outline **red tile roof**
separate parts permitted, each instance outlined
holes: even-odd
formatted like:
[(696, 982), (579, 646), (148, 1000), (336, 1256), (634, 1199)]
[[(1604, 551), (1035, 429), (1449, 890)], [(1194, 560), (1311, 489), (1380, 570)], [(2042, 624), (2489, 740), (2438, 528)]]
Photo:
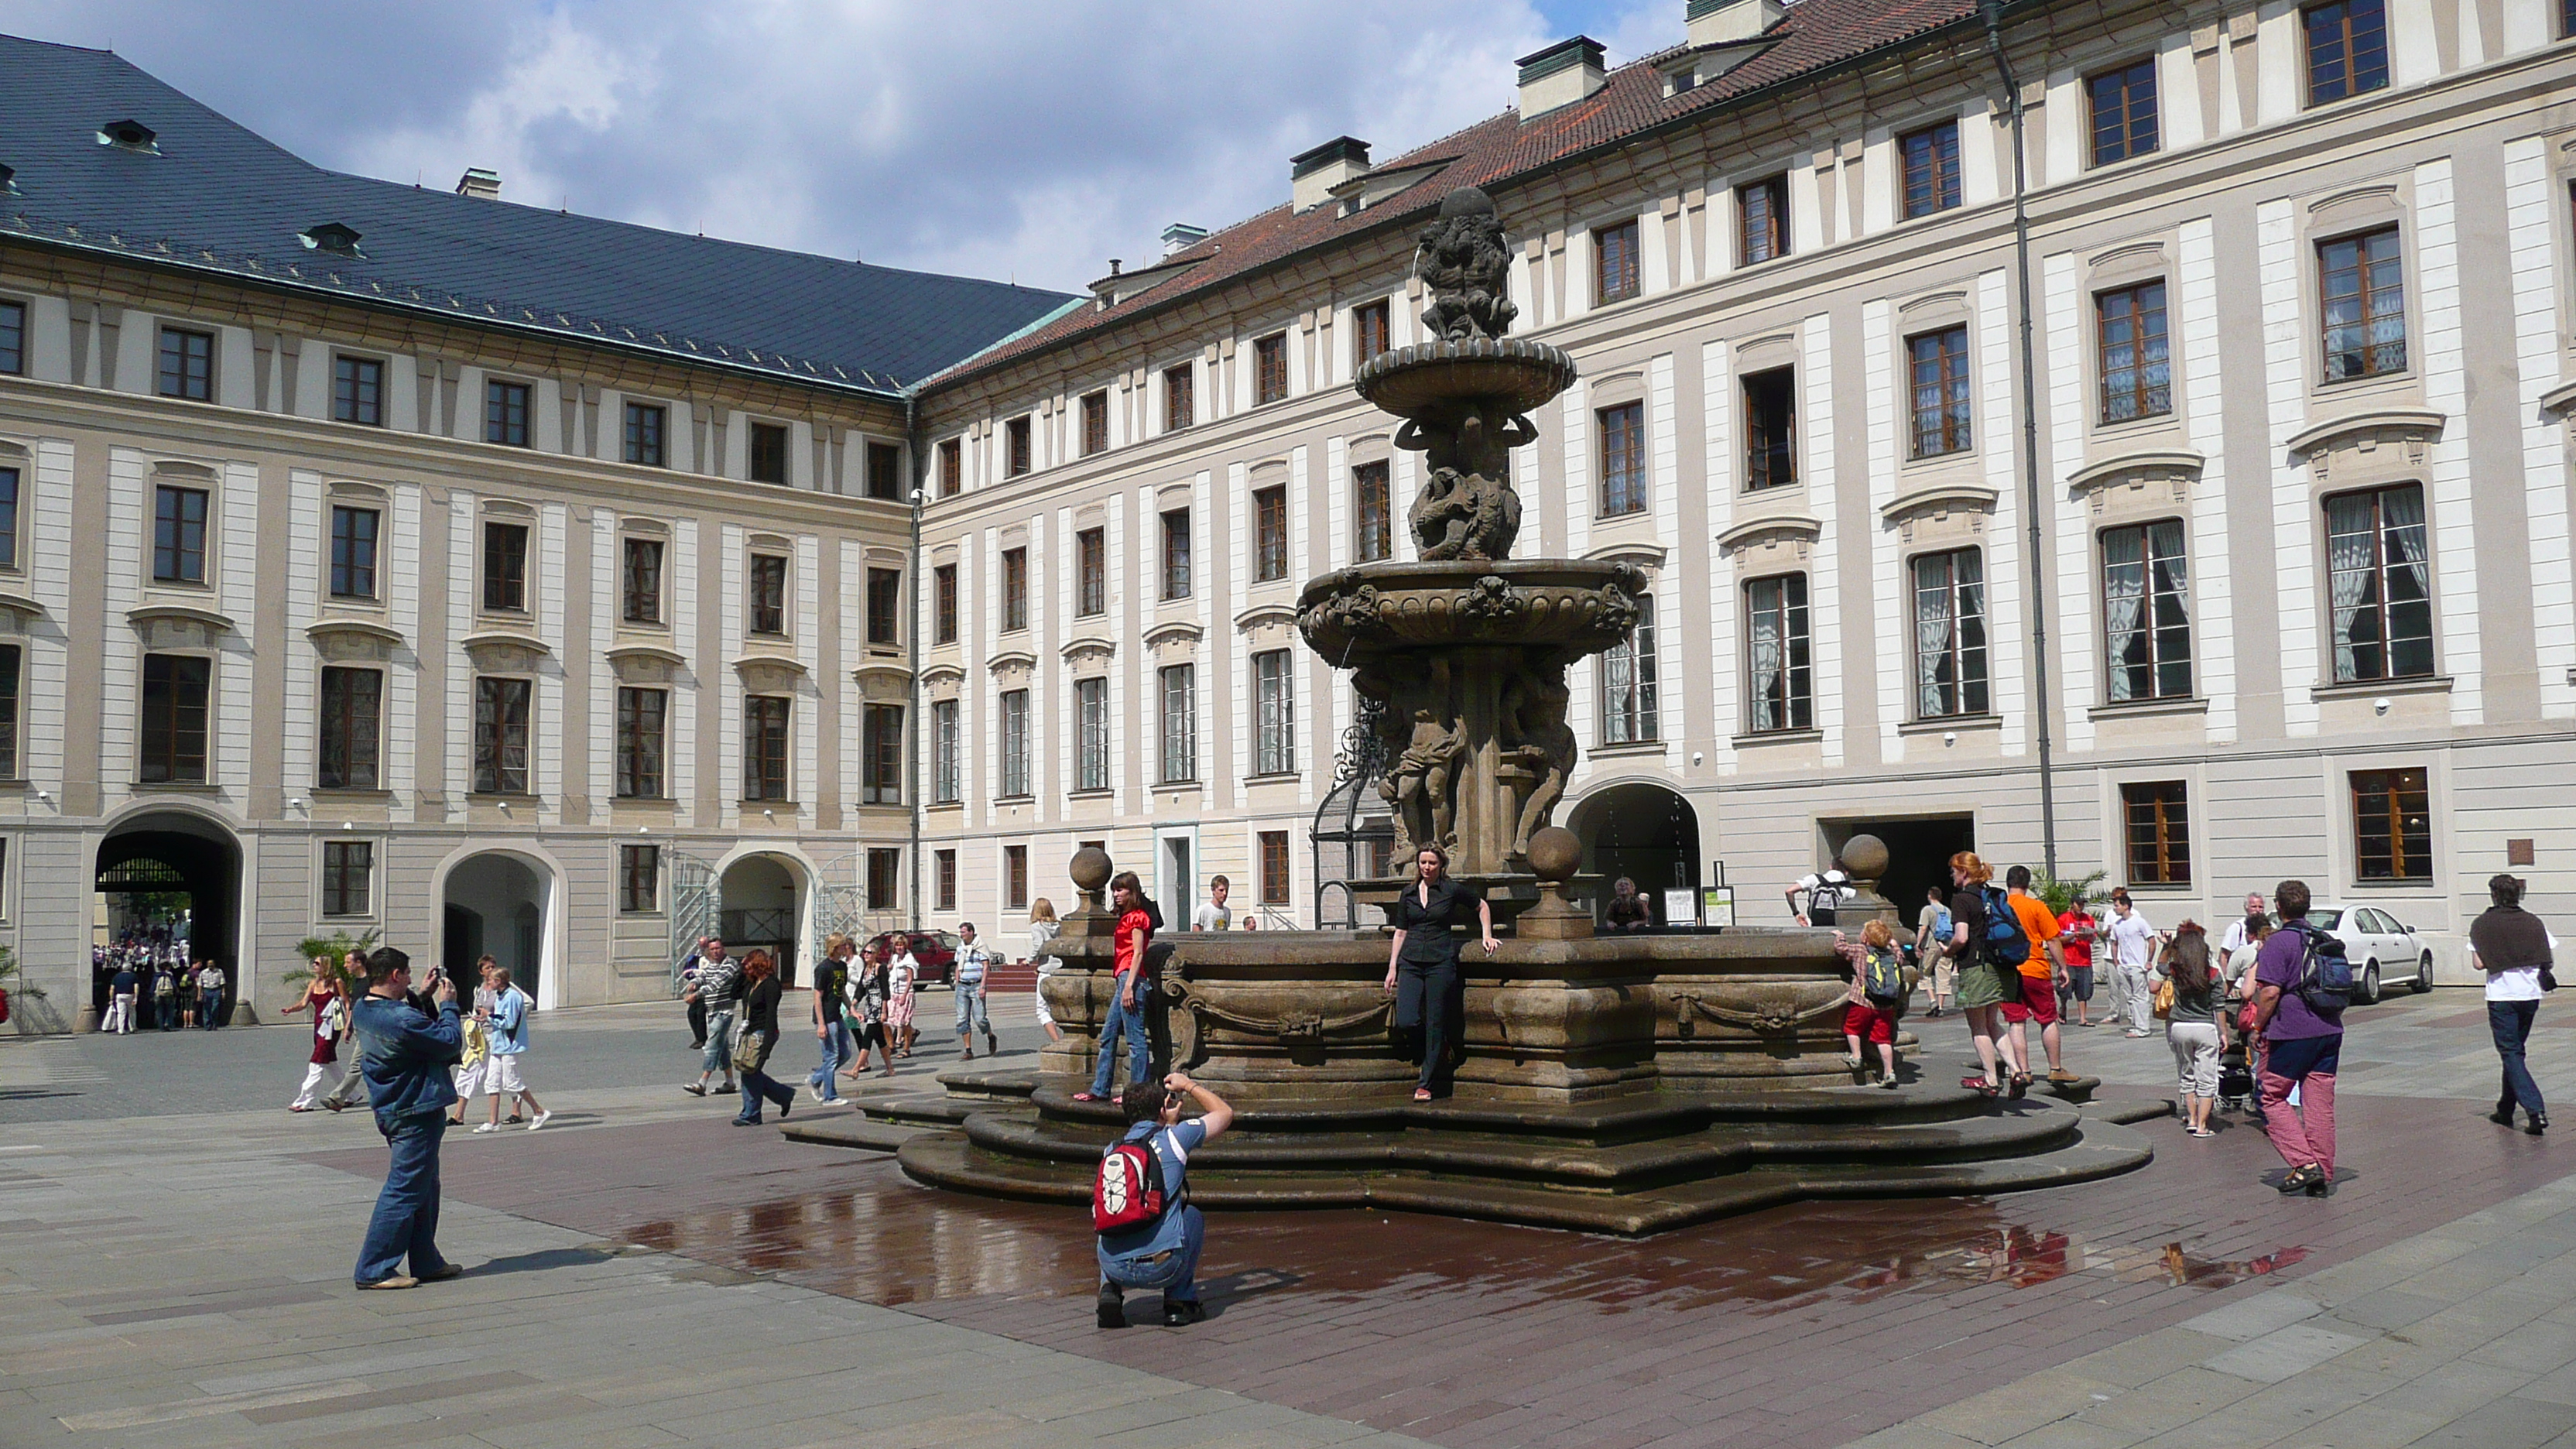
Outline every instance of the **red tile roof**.
[(1082, 307), (961, 363), (930, 381), (929, 391), (993, 370), (1227, 283), (1284, 258), (1328, 246), (1399, 217), (1426, 213), (1449, 191), (1466, 184), (1499, 187), (1574, 155), (1916, 38), (1977, 14), (1977, 0), (1802, 0), (1764, 37), (1775, 43), (1716, 80), (1667, 97), (1660, 63), (1678, 53), (1678, 46), (1610, 71), (1600, 92), (1524, 124), (1511, 110), (1372, 167), (1381, 173), (1432, 163), (1448, 163), (1407, 190), (1348, 216), (1331, 204), (1297, 214), (1285, 203), (1223, 230), (1155, 266), (1199, 261), (1181, 276), (1107, 308)]

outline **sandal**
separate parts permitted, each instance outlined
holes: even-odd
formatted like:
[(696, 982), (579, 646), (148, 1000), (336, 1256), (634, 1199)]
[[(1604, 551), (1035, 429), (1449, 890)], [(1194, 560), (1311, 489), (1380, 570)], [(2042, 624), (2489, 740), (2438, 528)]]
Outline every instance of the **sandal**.
[(2035, 1079), (2029, 1072), (2016, 1072), (2011, 1077), (2009, 1087), (2009, 1096), (2014, 1099), (2024, 1098)]
[(1997, 1096), (2001, 1090), (1999, 1086), (1979, 1076), (1970, 1076), (1961, 1078), (1960, 1086), (1970, 1089), (1990, 1098)]
[(1075, 1093), (1071, 1100), (1085, 1103), (1094, 1102), (1100, 1100), (1096, 1095), (1088, 1091)]
[(1433, 1099), (1433, 1093), (1427, 1088), (1417, 1087), (1413, 1093), (1412, 1099), (1416, 1104), (1430, 1103)]

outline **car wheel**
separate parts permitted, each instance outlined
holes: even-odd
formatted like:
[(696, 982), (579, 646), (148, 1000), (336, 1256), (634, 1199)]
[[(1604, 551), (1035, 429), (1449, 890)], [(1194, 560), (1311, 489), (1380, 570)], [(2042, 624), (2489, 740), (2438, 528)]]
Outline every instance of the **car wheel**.
[(2419, 964), (2419, 971), (2412, 985), (2412, 991), (2418, 995), (2430, 992), (2434, 985), (2432, 976), (2433, 960), (2431, 953), (2427, 951), (2421, 957)]
[(2381, 989), (2379, 967), (2375, 961), (2367, 964), (2362, 975), (2357, 999), (2363, 1004), (2376, 1004), (2381, 998)]

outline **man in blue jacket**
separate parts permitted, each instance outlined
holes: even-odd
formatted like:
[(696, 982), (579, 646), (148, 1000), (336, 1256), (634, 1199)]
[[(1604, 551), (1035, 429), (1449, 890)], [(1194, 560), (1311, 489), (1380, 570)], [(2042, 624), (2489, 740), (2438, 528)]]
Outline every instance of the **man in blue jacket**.
[[(401, 1289), (460, 1276), (462, 1268), (443, 1259), (434, 1242), (440, 1203), (438, 1156), (450, 1105), (457, 1101), (452, 1069), (462, 1058), (463, 1042), (453, 982), (435, 976), (427, 1010), (409, 999), (409, 957), (400, 950), (383, 946), (366, 957), (369, 990), (355, 1005), (353, 1025), (370, 1102), (392, 1153), (387, 1178), (374, 1210), (354, 1278), (359, 1289)], [(401, 1272), (407, 1256), (411, 1273)]]

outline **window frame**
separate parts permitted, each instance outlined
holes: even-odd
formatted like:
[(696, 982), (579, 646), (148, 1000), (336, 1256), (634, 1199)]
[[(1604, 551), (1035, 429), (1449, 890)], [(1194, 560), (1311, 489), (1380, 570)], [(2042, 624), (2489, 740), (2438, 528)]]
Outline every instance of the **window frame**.
[(1899, 196), (1901, 219), (1910, 221), (1957, 208), (1962, 204), (1960, 125), (1955, 117), (1906, 133), (1896, 140), (1901, 164)]
[(0, 461), (0, 572), (22, 572), (20, 541), (25, 472), (16, 462)]
[(962, 438), (950, 437), (937, 444), (938, 469), (940, 496), (944, 498), (957, 496), (963, 489)]
[(884, 501), (901, 501), (903, 490), (902, 449), (900, 445), (867, 439), (864, 450), (864, 493), (869, 498)]
[(746, 562), (744, 603), (746, 632), (750, 635), (776, 639), (788, 638), (790, 614), (788, 605), (790, 561), (785, 553), (756, 549), (749, 552)]
[[(2099, 168), (2158, 153), (2161, 148), (2161, 100), (2157, 58), (2153, 54), (2086, 75), (2083, 83), (2086, 105), (2089, 167)], [(2105, 134), (2106, 100), (2117, 107), (2117, 114), (2109, 117), (2111, 131)], [(2139, 79), (2143, 76), (2144, 108), (2138, 100)], [(2116, 93), (2106, 94), (2105, 86), (2116, 87)], [(2106, 145), (2109, 136), (2116, 136), (2116, 141)]]
[[(2188, 782), (2182, 780), (2128, 781), (2120, 784), (2123, 860), (2131, 887), (2189, 888), (2193, 883)], [(2148, 831), (2142, 840), (2141, 825)]]
[[(514, 518), (486, 517), (481, 521), (481, 613), (523, 615), (528, 614), (527, 567), (533, 524)], [(499, 546), (514, 534), (516, 539), (515, 549)]]
[(1008, 911), (1023, 911), (1029, 909), (1030, 879), (1027, 844), (1013, 843), (1002, 846), (1002, 909)]
[(740, 802), (748, 804), (774, 805), (794, 801), (792, 772), (794, 739), (792, 696), (748, 693), (743, 697), (740, 780)]
[(904, 570), (871, 565), (864, 568), (864, 623), (866, 644), (873, 648), (898, 647), (901, 642), (901, 623), (904, 612), (903, 594)]
[(1095, 526), (1076, 532), (1077, 577), (1076, 618), (1102, 616), (1106, 611), (1106, 575), (1107, 553), (1105, 526)]
[(1286, 484), (1282, 483), (1256, 489), (1252, 491), (1254, 574), (1255, 582), (1268, 582), (1286, 579), (1289, 569), (1289, 522)]
[[(2322, 0), (2298, 10), (2301, 44), (2300, 63), (2305, 109), (2312, 109), (2387, 89), (2393, 81), (2385, 0)], [(2321, 83), (2321, 22), (2331, 12), (2339, 12), (2340, 25), (2333, 41), (2340, 52), (2335, 62), (2341, 72), (2335, 79)], [(2353, 23), (2357, 13), (2365, 12), (2376, 18), (2376, 72), (2356, 64), (2355, 40), (2362, 36)]]
[(1632, 216), (1593, 229), (1591, 234), (1594, 306), (1607, 306), (1635, 299), (1642, 294), (1642, 269), (1640, 257), (1641, 229), (1640, 218)]
[[(1804, 571), (1748, 578), (1742, 585), (1744, 620), (1747, 713), (1744, 728), (1749, 735), (1797, 733), (1814, 730), (1813, 617), (1810, 580)], [(1765, 682), (1756, 663), (1755, 644), (1763, 618), (1775, 618), (1781, 654), (1770, 681)], [(1767, 588), (1778, 591), (1776, 601), (1766, 601), (1759, 596)], [(1763, 716), (1767, 709), (1777, 709), (1777, 719), (1766, 723)]]
[[(138, 785), (205, 784), (211, 780), (213, 762), (212, 739), (214, 692), (214, 661), (206, 655), (157, 651), (144, 654), (139, 690), (136, 779)], [(160, 718), (155, 720), (155, 689), (161, 695)], [(157, 759), (154, 748), (157, 737), (163, 747)], [(163, 678), (156, 687), (156, 665)]]
[(25, 375), (26, 305), (15, 298), (0, 297), (0, 375)]
[(995, 702), (999, 726), (1000, 762), (997, 799), (1026, 799), (1034, 792), (1031, 747), (1030, 690), (1024, 688), (1002, 691)]
[(862, 704), (861, 781), (861, 803), (867, 805), (900, 805), (904, 804), (905, 704), (870, 702)]
[[(2180, 700), (2196, 698), (2197, 646), (2190, 610), (2189, 527), (2185, 519), (2169, 517), (2107, 526), (2096, 531), (2095, 544), (2105, 674), (2103, 699), (2112, 705)], [(2128, 535), (2137, 536), (2138, 616), (2126, 635), (2143, 642), (2147, 657), (2144, 666), (2131, 662), (2113, 626), (2113, 568), (2129, 566), (2113, 560), (2113, 540)], [(2122, 677), (2144, 667), (2149, 687), (2143, 695)], [(2165, 623), (2161, 606), (2168, 599), (2180, 613), (2180, 623)], [(2159, 584), (2159, 561), (2170, 561), (2171, 588)], [(2168, 688), (2167, 671), (2180, 669), (2180, 689)], [(2179, 658), (2168, 654), (2176, 629), (2181, 632)], [(2159, 553), (2159, 542), (2170, 542), (2171, 551)], [(2161, 541), (2158, 532), (2170, 530)]]
[(1392, 350), (1391, 303), (1389, 299), (1382, 298), (1376, 301), (1355, 306), (1351, 313), (1353, 325), (1353, 370)]
[[(2167, 282), (2155, 276), (2094, 293), (2097, 426), (2114, 427), (2173, 414), (2172, 356)], [(2129, 412), (2119, 413), (2117, 399), (2125, 399)], [(2115, 325), (2126, 332), (2125, 338), (2114, 339)], [(2124, 350), (2131, 360), (2124, 364), (2115, 360)], [(2115, 312), (2112, 304), (2125, 301), (2125, 311)], [(2130, 379), (2124, 388), (2114, 382), (2120, 377)]]
[[(2439, 597), (2431, 547), (2430, 490), (2421, 482), (2406, 480), (2335, 492), (2318, 499), (2326, 542), (2323, 550), (2325, 626), (2328, 675), (2334, 685), (2376, 684), (2439, 677), (2441, 661), (2436, 601)], [(2374, 638), (2360, 642), (2380, 651), (2380, 672), (2364, 674), (2357, 659), (2348, 673), (2345, 658), (2354, 642), (2341, 630), (2336, 595), (2338, 577), (2357, 571), (2339, 566), (2336, 539), (2358, 535), (2336, 532), (2336, 505), (2367, 499), (2370, 511), (2369, 600), (2355, 599), (2355, 604), (2368, 610), (2375, 627)], [(2421, 574), (2419, 596), (2392, 602), (2392, 584), (2401, 565)], [(2390, 499), (2413, 493), (2415, 522), (2389, 524)], [(2412, 561), (2397, 559), (2390, 548), (2392, 534), (2414, 533), (2418, 553)], [(2421, 642), (2422, 669), (2398, 672), (2397, 648)], [(2402, 608), (2423, 618), (2422, 631), (2396, 635), (2397, 611)]]
[(1075, 680), (1077, 712), (1077, 792), (1108, 792), (1113, 781), (1110, 750), (1111, 730), (1108, 678), (1093, 676)]
[[(1799, 486), (1801, 479), (1797, 453), (1798, 414), (1796, 364), (1786, 364), (1742, 375), (1738, 389), (1744, 412), (1745, 462), (1744, 493)], [(1779, 437), (1772, 438), (1756, 389), (1766, 393), (1776, 386), (1781, 400)], [(1783, 469), (1786, 477), (1772, 476)]]
[(1193, 568), (1193, 511), (1190, 506), (1161, 511), (1160, 602), (1175, 602), (1190, 599), (1194, 588)]
[[(1909, 462), (1966, 454), (1974, 450), (1974, 369), (1967, 325), (1963, 322), (1905, 337)], [(1924, 370), (1928, 362), (1932, 369), (1928, 384)]]
[(0, 781), (17, 782), (24, 779), (21, 739), (23, 715), (25, 648), (18, 642), (0, 642)]
[[(1993, 714), (1992, 642), (1989, 625), (1990, 610), (1981, 547), (1971, 546), (1915, 554), (1905, 561), (1912, 664), (1909, 714), (1917, 722), (1983, 718)], [(1938, 679), (1925, 676), (1930, 657), (1923, 648), (1923, 603), (1928, 591), (1922, 571), (1925, 564), (1936, 561), (1945, 563), (1945, 577), (1938, 586), (1944, 597), (1949, 628), (1940, 659), (1950, 667), (1949, 708), (1926, 708), (1926, 689), (1940, 687)], [(1975, 579), (1964, 579), (1962, 563), (1974, 563)], [(1975, 621), (1976, 643), (1967, 643), (1968, 621)], [(1966, 607), (1972, 589), (1974, 609)], [(1972, 659), (1976, 666), (1972, 677), (1969, 665)]]
[(957, 908), (957, 850), (953, 848), (942, 848), (934, 851), (934, 886), (933, 909), (942, 912), (955, 912)]
[[(163, 322), (157, 332), (156, 396), (168, 399), (211, 403), (214, 399), (215, 333)], [(178, 343), (177, 368), (174, 373), (173, 342)]]
[(660, 846), (655, 843), (621, 842), (618, 847), (619, 914), (625, 916), (646, 916), (662, 914)]
[[(330, 505), (330, 557), (326, 587), (331, 598), (378, 602), (378, 556), (380, 551), (382, 510), (361, 504), (335, 502)], [(361, 517), (366, 521), (363, 530), (354, 526)], [(363, 563), (356, 557), (362, 546), (365, 555)]]
[(935, 645), (949, 645), (957, 642), (959, 623), (959, 585), (958, 564), (952, 563), (933, 565), (933, 641)]
[(333, 374), (332, 415), (334, 421), (381, 428), (385, 426), (385, 385), (386, 361), (381, 358), (335, 351), (333, 355)]
[(670, 454), (668, 408), (661, 404), (630, 400), (623, 402), (623, 461), (630, 465), (660, 468), (668, 467)]
[(1256, 833), (1256, 883), (1259, 905), (1267, 907), (1286, 907), (1293, 902), (1293, 860), (1290, 847), (1290, 832), (1282, 830), (1264, 830)]
[(870, 910), (895, 910), (900, 904), (902, 865), (902, 850), (891, 847), (869, 847), (866, 852), (865, 906)]
[(1030, 580), (1027, 547), (1023, 545), (1002, 550), (1000, 554), (1002, 616), (999, 629), (1002, 633), (1025, 632), (1030, 626)]
[[(1793, 254), (1788, 177), (1783, 172), (1738, 185), (1735, 189), (1736, 213), (1736, 265), (1740, 268), (1761, 265)], [(1749, 201), (1758, 196), (1763, 204), (1757, 209)], [(1756, 245), (1758, 225), (1761, 245)]]
[(1163, 370), (1163, 430), (1167, 434), (1186, 430), (1196, 425), (1195, 390), (1196, 362), (1186, 362)]
[(1292, 652), (1285, 649), (1256, 652), (1251, 657), (1256, 731), (1253, 775), (1257, 776), (1291, 776), (1297, 772), (1295, 675)]
[(533, 447), (533, 387), (525, 382), (487, 376), (485, 380), (484, 413), (484, 442), (493, 445), (524, 448)]
[(751, 419), (747, 424), (745, 455), (746, 481), (781, 486), (790, 483), (792, 430), (785, 424)]
[[(2431, 823), (2431, 771), (2422, 765), (2347, 771), (2347, 791), (2350, 802), (2353, 854), (2353, 879), (2363, 885), (2431, 884), (2435, 879), (2434, 839)], [(2383, 873), (2373, 871), (2367, 845), (2374, 833), (2366, 828), (2372, 812), (2370, 794), (2383, 797), (2378, 813), (2387, 832), (2389, 868)], [(2406, 828), (2406, 805), (2410, 795), (2416, 799), (2420, 830)]]
[(375, 865), (374, 840), (325, 839), (321, 843), (321, 861), (318, 873), (318, 914), (325, 919), (368, 919), (374, 917), (372, 888)]
[[(471, 746), (472, 794), (521, 798), (533, 794), (534, 681), (524, 675), (473, 675)], [(517, 764), (508, 763), (515, 749)], [(511, 706), (515, 703), (515, 724)]]
[(1382, 561), (1393, 558), (1395, 527), (1392, 508), (1390, 459), (1378, 459), (1351, 466), (1354, 529), (1353, 558), (1355, 564)]
[[(154, 529), (150, 580), (155, 586), (206, 587), (211, 581), (214, 494), (211, 487), (160, 481), (154, 484)], [(195, 499), (195, 516), (189, 516), (183, 501)], [(183, 505), (174, 517), (170, 505), (175, 501)]]
[(959, 700), (933, 700), (931, 708), (933, 741), (933, 805), (954, 805), (962, 803), (961, 712)]
[[(383, 787), (384, 708), (387, 691), (386, 671), (378, 667), (323, 665), (316, 680), (317, 743), (314, 790), (373, 792)], [(362, 675), (370, 682), (366, 690), (353, 693), (346, 688)], [(334, 699), (334, 683), (342, 686), (338, 699)]]
[(1158, 783), (1167, 786), (1197, 783), (1196, 732), (1197, 718), (1194, 662), (1186, 661), (1159, 667), (1156, 673), (1158, 702)]
[(1648, 462), (1644, 402), (1641, 398), (1596, 409), (1594, 417), (1597, 459), (1600, 479), (1598, 515), (1603, 520), (1645, 513), (1650, 508), (1651, 480)]
[(665, 539), (634, 533), (620, 535), (619, 563), (620, 623), (652, 627), (666, 627), (664, 595), (668, 547)]
[(1110, 445), (1109, 395), (1107, 389), (1096, 389), (1082, 395), (1079, 400), (1082, 456), (1091, 457), (1107, 451)]
[(1253, 338), (1254, 369), (1254, 406), (1263, 406), (1287, 400), (1290, 390), (1286, 333), (1284, 329)]
[(615, 799), (658, 800), (669, 798), (669, 723), (671, 690), (665, 687), (619, 685), (617, 689), (612, 793)]
[(1639, 615), (1636, 623), (1622, 640), (1600, 656), (1599, 677), (1601, 707), (1600, 738), (1604, 747), (1653, 744), (1660, 741), (1660, 664), (1653, 595), (1650, 591), (1638, 595)]
[[(2411, 319), (2408, 314), (2407, 262), (2403, 227), (2393, 222), (2318, 239), (2313, 246), (2318, 312), (2316, 320), (2320, 354), (2320, 386), (2327, 386), (2404, 375), (2413, 368)], [(2334, 251), (2352, 247), (2354, 289), (2348, 296), (2353, 320), (2339, 324), (2334, 320), (2340, 300), (2332, 290), (2339, 269), (2332, 260)], [(2376, 304), (2393, 293), (2395, 300), (2393, 314), (2398, 334), (2393, 342), (2373, 337)], [(2338, 357), (2359, 357), (2358, 371), (2339, 371)], [(2391, 253), (2383, 258), (2371, 257), (2371, 245), (2385, 239)], [(2359, 345), (2335, 346), (2337, 333), (2357, 334)], [(2395, 280), (2383, 285), (2379, 275), (2381, 269), (2394, 269)], [(2393, 347), (2393, 361), (2382, 354)]]
[(1034, 471), (1034, 438), (1033, 417), (1024, 414), (1007, 420), (1004, 425), (1005, 443), (1005, 477), (1010, 478), (1022, 477)]

